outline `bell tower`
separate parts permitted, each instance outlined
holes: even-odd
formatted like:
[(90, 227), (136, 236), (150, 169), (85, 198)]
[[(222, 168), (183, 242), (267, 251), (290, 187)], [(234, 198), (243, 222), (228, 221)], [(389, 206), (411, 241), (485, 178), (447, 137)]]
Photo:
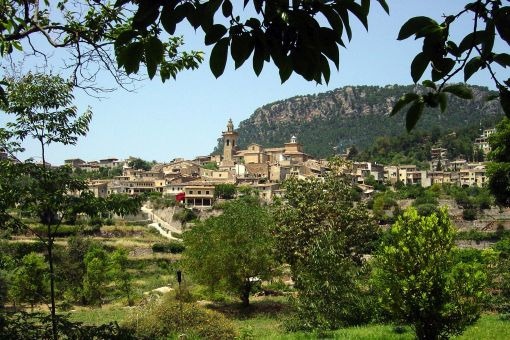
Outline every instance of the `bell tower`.
[(237, 144), (238, 133), (234, 130), (234, 126), (232, 120), (233, 119), (229, 119), (227, 126), (227, 130), (222, 133), (223, 137), (223, 162), (233, 162), (233, 156), (234, 156)]

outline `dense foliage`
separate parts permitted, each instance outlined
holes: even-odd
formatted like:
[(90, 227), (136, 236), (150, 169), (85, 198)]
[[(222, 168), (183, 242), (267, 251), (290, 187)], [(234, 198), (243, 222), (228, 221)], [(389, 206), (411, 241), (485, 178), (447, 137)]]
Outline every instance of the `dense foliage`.
[(293, 328), (317, 329), (335, 329), (344, 325), (366, 322), (371, 319), (366, 282), (366, 273), (364, 269), (364, 254), (370, 253), (378, 234), (378, 229), (368, 210), (362, 203), (353, 201), (352, 185), (347, 178), (334, 171), (324, 179), (299, 180), (292, 178), (283, 183), (286, 190), (283, 200), (277, 202), (274, 213), (276, 224), (275, 235), (277, 253), (285, 263), (289, 263), (298, 293), (296, 301), (297, 317), (299, 321), (290, 326)]
[(166, 339), (178, 337), (184, 335), (188, 338), (227, 339), (235, 339), (238, 335), (237, 331), (231, 320), (230, 322), (223, 314), (205, 308), (193, 302), (181, 302), (172, 295), (168, 295), (160, 301), (150, 301), (146, 304), (142, 304), (127, 322), (122, 327), (126, 329), (137, 339)]
[(494, 195), (497, 203), (503, 206), (510, 206), (510, 119), (505, 117), (496, 127), (496, 132), (489, 137), (489, 142), (492, 149), (488, 156), (491, 161), (487, 168), (487, 174), (489, 178), (489, 188)]
[(204, 221), (196, 224), (191, 230), (184, 233), (183, 238), (186, 248), (184, 254), (185, 267), (192, 277), (211, 288), (223, 288), (238, 295), (242, 301), (243, 305), (248, 305), (252, 290), (259, 280), (269, 278), (275, 267), (273, 255), (272, 219), (267, 209), (261, 206), (257, 199), (250, 197), (246, 197), (229, 202), (224, 207), (223, 214), (217, 217), (211, 217)]
[(438, 213), (423, 217), (418, 215), (415, 209), (409, 208), (396, 222), (383, 242), (376, 259), (376, 270), (374, 279), (380, 288), (380, 300), (383, 307), (395, 321), (412, 325), (419, 339), (437, 339), (460, 333), (469, 325), (476, 321), (480, 314), (487, 277), (481, 266), (476, 263), (455, 262), (453, 258), (454, 240), (455, 232), (445, 209), (441, 209)]

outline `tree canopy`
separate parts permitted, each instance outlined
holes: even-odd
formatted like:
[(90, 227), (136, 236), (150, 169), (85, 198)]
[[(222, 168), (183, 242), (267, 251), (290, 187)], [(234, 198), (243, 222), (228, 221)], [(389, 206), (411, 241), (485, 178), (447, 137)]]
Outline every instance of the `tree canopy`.
[(418, 339), (439, 339), (462, 333), (465, 328), (476, 321), (480, 315), (482, 301), (487, 278), (479, 263), (456, 263), (453, 258), (455, 229), (449, 219), (446, 209), (425, 217), (419, 215), (415, 208), (409, 208), (398, 219), (381, 245), (379, 253), (376, 257), (376, 266), (374, 279), (380, 290), (380, 302), (395, 321), (411, 325), (414, 329)]
[(257, 200), (251, 197), (246, 197), (229, 202), (226, 206), (222, 215), (215, 217), (211, 217), (204, 221), (196, 224), (191, 230), (184, 233), (184, 241), (186, 248), (184, 255), (185, 267), (197, 281), (212, 288), (222, 288), (234, 293), (238, 294), (245, 306), (249, 304), (249, 296), (258, 280), (268, 278), (274, 269), (272, 226), (272, 219), (267, 209), (261, 206)]
[(489, 178), (488, 186), (495, 197), (497, 203), (503, 206), (510, 206), (510, 119), (504, 118), (496, 127), (496, 131), (491, 135), (489, 137), (489, 142), (492, 150), (488, 155), (490, 162), (487, 168), (487, 174)]

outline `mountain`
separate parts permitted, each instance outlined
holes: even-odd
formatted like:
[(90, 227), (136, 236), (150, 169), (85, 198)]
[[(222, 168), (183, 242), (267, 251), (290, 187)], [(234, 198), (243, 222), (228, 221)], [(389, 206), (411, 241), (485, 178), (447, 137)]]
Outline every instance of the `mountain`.
[[(316, 157), (326, 157), (343, 151), (347, 147), (354, 145), (360, 150), (367, 148), (380, 136), (397, 136), (405, 133), (405, 110), (393, 117), (387, 117), (395, 102), (405, 93), (414, 91), (416, 86), (388, 85), (383, 87), (375, 86), (347, 86), (323, 93), (311, 95), (298, 96), (265, 105), (259, 108), (246, 120), (240, 122), (238, 130), (239, 134), (238, 144), (241, 149), (251, 143), (257, 143), (266, 147), (280, 146), (289, 141), (292, 135), (296, 136), (306, 152)], [(416, 131), (456, 131), (473, 125), (486, 127), (494, 125), (503, 115), (497, 101), (486, 102), (484, 99), (490, 91), (484, 87), (473, 86), (474, 100), (464, 100), (451, 96), (446, 112), (441, 114), (439, 109), (426, 109), (416, 127)], [(221, 152), (221, 141), (215, 150)], [(419, 87), (417, 91), (424, 91)]]

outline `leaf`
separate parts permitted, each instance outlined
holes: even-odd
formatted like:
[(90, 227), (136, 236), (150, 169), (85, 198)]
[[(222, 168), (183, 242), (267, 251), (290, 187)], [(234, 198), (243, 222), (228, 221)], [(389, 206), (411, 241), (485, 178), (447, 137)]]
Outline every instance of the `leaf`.
[(159, 3), (155, 3), (151, 1), (142, 1), (139, 5), (137, 11), (133, 17), (133, 21), (132, 26), (137, 29), (144, 29), (154, 23), (160, 14), (159, 9)]
[[(330, 79), (330, 75), (331, 71), (330, 70), (329, 63), (326, 57), (322, 56), (321, 57), (321, 68), (322, 74), (326, 83), (327, 84), (328, 84)], [(320, 82), (321, 81), (317, 82), (320, 83)]]
[(352, 32), (349, 21), (349, 16), (347, 12), (344, 7), (338, 7), (340, 6), (338, 3), (337, 7), (337, 11), (339, 14), (341, 18), (349, 41), (352, 39)]
[(423, 112), (424, 106), (424, 101), (420, 98), (413, 103), (407, 112), (406, 117), (406, 128), (409, 133), (412, 129), (413, 129), (420, 118)]
[(503, 67), (505, 67), (510, 66), (510, 55), (506, 53), (499, 53), (501, 54), (496, 54), (493, 56), (493, 60)]
[(215, 43), (227, 33), (227, 28), (224, 26), (220, 24), (216, 24), (211, 26), (211, 27), (207, 29), (205, 37), (205, 43), (206, 45), (210, 45)]
[(500, 98), (500, 103), (507, 118), (510, 118), (510, 91), (502, 86), (499, 88)]
[(449, 53), (456, 57), (460, 57), (461, 55), (461, 53), (460, 53), (457, 45), (452, 41), (447, 41), (446, 44), (446, 48)]
[(139, 65), (142, 59), (144, 50), (144, 45), (140, 42), (135, 42), (123, 48), (118, 59), (122, 58), (123, 62), (123, 65), (125, 69), (127, 74), (137, 73), (139, 69)]
[[(176, 14), (177, 8), (175, 8), (175, 3), (169, 2), (163, 7), (160, 18), (161, 22), (161, 23), (166, 32), (172, 35), (175, 33), (176, 26), (178, 22), (177, 19)], [(183, 6), (178, 6), (181, 7)]]
[(486, 37), (486, 31), (482, 30), (478, 31), (472, 32), (466, 35), (461, 42), (458, 49), (459, 53), (462, 53), (472, 48), (477, 45), (482, 44)]
[(408, 20), (401, 28), (398, 35), (397, 40), (404, 40), (430, 26), (438, 26), (437, 22), (432, 19), (428, 17), (422, 16), (417, 16), (419, 17), (414, 17)]
[(441, 112), (444, 113), (447, 107), (447, 97), (446, 93), (442, 92), (441, 91), (438, 95), (438, 99), (440, 107)]
[(222, 5), (222, 12), (223, 14), (226, 18), (231, 16), (232, 14), (233, 7), (231, 1), (229, 0), (225, 0)]
[(321, 9), (323, 15), (325, 16), (330, 25), (332, 30), (336, 32), (337, 38), (341, 39), (341, 38), (343, 31), (343, 26), (342, 21), (337, 12), (334, 11), (331, 7), (325, 6)]
[(432, 63), (433, 68), (435, 68), (441, 76), (442, 77), (446, 76), (453, 68), (455, 66), (456, 62), (451, 58), (442, 58), (438, 60), (437, 60)]
[(434, 89), (435, 90), (437, 89), (436, 84), (430, 80), (424, 80), (422, 83), (423, 86)]
[(419, 94), (413, 93), (406, 93), (399, 99), (393, 108), (391, 114), (390, 112), (390, 116), (394, 115), (404, 107), (408, 104), (420, 98)]
[(361, 23), (362, 23), (366, 30), (368, 30), (368, 22), (367, 15), (361, 5), (353, 1), (346, 1), (344, 5), (350, 12), (356, 16)]
[(125, 30), (118, 34), (117, 38), (115, 40), (114, 44), (116, 48), (118, 48), (124, 45), (129, 42), (136, 36), (136, 32), (130, 29), (129, 30)]
[(132, 0), (117, 0), (114, 5), (114, 7), (119, 7), (131, 1)]
[(385, 0), (377, 0), (381, 6), (387, 14), (390, 14), (390, 11), (388, 6)]
[(466, 86), (461, 84), (456, 84), (458, 85), (453, 85), (445, 87), (445, 88), (441, 91), (450, 93), (460, 98), (465, 99), (472, 99), (473, 97), (472, 90)]
[(210, 60), (210, 68), (214, 76), (217, 78), (223, 74), (226, 65), (227, 59), (229, 39), (225, 37), (219, 40), (215, 45), (212, 50)]
[(254, 48), (254, 39), (248, 34), (243, 34), (241, 35), (232, 37), (231, 50), (231, 55), (234, 60), (236, 69), (240, 67), (250, 56)]
[(361, 8), (365, 16), (367, 16), (369, 14), (370, 6), (370, 0), (361, 0)]
[(339, 51), (338, 47), (336, 43), (331, 41), (329, 42), (325, 40), (321, 40), (321, 50), (324, 55), (334, 63), (337, 69), (339, 69)]
[(494, 44), (495, 38), (495, 26), (493, 21), (492, 20), (488, 20), (486, 24), (485, 33), (486, 31), (484, 39), (482, 43), (482, 56), (486, 57), (490, 55), (492, 52)]
[(256, 75), (259, 76), (263, 68), (264, 64), (264, 47), (265, 46), (260, 43), (255, 43), (254, 49), (253, 64), (253, 69)]
[(419, 52), (413, 60), (411, 64), (411, 75), (414, 82), (415, 83), (417, 83), (425, 71), (430, 61), (430, 59), (423, 52)]
[(482, 62), (481, 57), (477, 56), (472, 58), (469, 62), (467, 62), (464, 68), (464, 81), (466, 81), (485, 64)]
[(156, 37), (150, 37), (144, 45), (145, 58), (146, 62), (148, 75), (151, 80), (153, 78), (157, 70), (158, 65), (163, 61), (164, 48), (163, 43)]
[(286, 80), (288, 80), (291, 75), (293, 71), (292, 65), (290, 59), (291, 58), (285, 57), (281, 59), (281, 64), (279, 68), (279, 73), (282, 85)]

